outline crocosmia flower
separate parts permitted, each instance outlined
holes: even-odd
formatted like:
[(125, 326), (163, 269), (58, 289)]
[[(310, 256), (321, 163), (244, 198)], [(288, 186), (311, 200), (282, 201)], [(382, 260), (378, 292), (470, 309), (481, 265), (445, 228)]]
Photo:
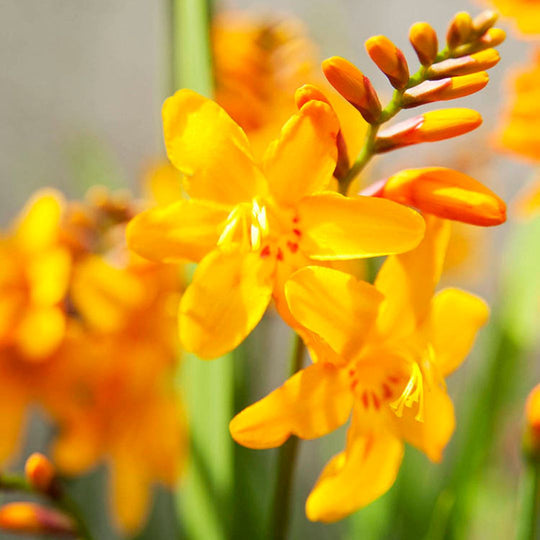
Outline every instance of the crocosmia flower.
[(185, 259), (200, 262), (193, 279), (181, 300), (179, 322), (182, 342), (186, 349), (204, 358), (218, 357), (236, 347), (258, 323), (273, 296), (278, 300), (278, 310), (288, 312), (282, 300), (283, 282), (293, 270), (315, 262), (355, 259), (405, 251), (417, 245), (424, 232), (424, 220), (415, 212), (393, 202), (366, 197), (350, 198), (325, 190), (331, 181), (336, 164), (336, 138), (339, 128), (336, 116), (328, 103), (310, 99), (283, 127), (280, 138), (270, 145), (261, 165), (254, 162), (246, 136), (240, 127), (215, 103), (189, 90), (181, 90), (164, 102), (163, 113), (165, 141), (169, 158), (185, 175), (185, 188), (191, 199), (143, 212), (132, 221), (127, 230), (129, 247), (147, 258), (168, 262)]
[(403, 454), (404, 442), (408, 442), (425, 452), (431, 460), (438, 461), (454, 429), (454, 409), (445, 389), (444, 378), (458, 367), (470, 350), (478, 330), (488, 319), (488, 307), (479, 297), (457, 289), (445, 289), (434, 295), (434, 289), (440, 276), (449, 233), (448, 222), (430, 218), (426, 237), (417, 249), (405, 254), (389, 257), (381, 269), (373, 286), (334, 269), (319, 267), (302, 268), (286, 284), (286, 296), (293, 316), (333, 351), (333, 355), (317, 354), (318, 361), (297, 373), (278, 389), (237, 415), (229, 426), (236, 442), (251, 448), (268, 448), (280, 445), (291, 435), (311, 439), (327, 434), (346, 422), (352, 416), (345, 450), (328, 462), (307, 501), (306, 512), (310, 520), (330, 522), (340, 519), (372, 501), (387, 491), (395, 480)]

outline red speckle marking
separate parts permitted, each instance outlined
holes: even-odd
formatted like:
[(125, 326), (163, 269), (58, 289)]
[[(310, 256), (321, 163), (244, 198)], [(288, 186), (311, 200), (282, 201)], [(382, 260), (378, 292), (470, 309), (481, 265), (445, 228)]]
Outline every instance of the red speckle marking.
[(351, 368), (348, 373), (350, 374), (348, 375), (352, 377), (355, 373), (355, 369)]
[(287, 242), (287, 246), (292, 253), (296, 253), (297, 252), (299, 247), (298, 243), (297, 243), (289, 241)]
[(391, 388), (385, 383), (382, 385), (383, 393), (383, 398), (386, 399), (390, 399), (393, 395)]
[(279, 261), (283, 261), (283, 253), (280, 247), (279, 249), (278, 247), (277, 258)]
[(297, 236), (300, 237), (302, 236), (302, 231), (301, 233), (300, 229), (294, 228), (292, 232)]
[(399, 377), (395, 376), (390, 376), (386, 378), (391, 382), (397, 384), (399, 381)]
[(369, 406), (369, 400), (367, 391), (364, 391), (362, 395), (362, 401), (365, 409), (366, 407), (366, 410)]
[(380, 408), (380, 401), (376, 393), (375, 392), (371, 392), (372, 399), (376, 409), (379, 410)]
[(292, 223), (297, 223), (299, 222), (299, 218), (298, 216), (294, 216), (292, 221), (294, 222)]
[(263, 258), (268, 257), (271, 253), (270, 247), (271, 246), (267, 245), (261, 250), (260, 255)]
[(354, 379), (356, 380), (353, 380), (350, 386), (351, 390), (354, 390), (358, 383), (359, 382), (358, 379)]

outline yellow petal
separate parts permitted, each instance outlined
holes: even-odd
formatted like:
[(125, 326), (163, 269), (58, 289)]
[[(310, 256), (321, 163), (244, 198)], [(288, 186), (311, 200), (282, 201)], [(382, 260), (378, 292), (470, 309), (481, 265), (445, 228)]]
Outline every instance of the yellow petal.
[(378, 274), (375, 283), (376, 288), (385, 295), (385, 299), (380, 310), (377, 326), (381, 335), (397, 337), (410, 334), (427, 315), (435, 287), (440, 278), (450, 234), (450, 222), (429, 216), (426, 220), (427, 225), (425, 238), (417, 248), (410, 252), (388, 258), (383, 265)]
[(95, 329), (105, 332), (119, 331), (128, 323), (127, 318), (131, 315), (131, 311), (142, 304), (146, 298), (146, 285), (132, 273), (123, 269), (114, 267), (98, 256), (89, 256), (78, 264), (75, 270), (71, 290), (72, 300), (76, 309), (81, 315), (83, 319)]
[(264, 159), (264, 171), (268, 180), (271, 192), (276, 199), (285, 204), (293, 204), (306, 195), (325, 189), (331, 180), (336, 165), (337, 153), (336, 138), (339, 126), (335, 113), (327, 103), (312, 100), (304, 104), (298, 113), (292, 116), (282, 129), (280, 138), (270, 145)]
[(161, 206), (172, 204), (183, 198), (182, 181), (182, 174), (173, 166), (168, 162), (164, 162), (155, 165), (148, 169), (143, 180), (143, 188), (146, 199), (152, 201)]
[(82, 417), (78, 417), (74, 422), (62, 430), (53, 447), (53, 461), (62, 472), (69, 475), (80, 475), (90, 470), (97, 462), (101, 455), (102, 450), (98, 434), (98, 428), (90, 423), (87, 418)]
[(146, 473), (143, 463), (139, 462), (131, 452), (122, 451), (116, 453), (112, 460), (111, 467), (111, 472), (113, 503), (115, 511), (115, 516), (122, 530), (132, 533), (139, 529), (146, 520), (151, 500), (152, 488)]
[(55, 351), (58, 347), (64, 337), (65, 331), (65, 317), (63, 311), (57, 307), (41, 307), (30, 310), (24, 317), (20, 323), (17, 332), (16, 339), (19, 350), (24, 354), (27, 360), (39, 362)]
[(463, 361), (470, 351), (480, 328), (485, 325), (489, 317), (489, 309), (484, 300), (470, 293), (457, 289), (448, 288), (441, 291), (434, 296), (429, 317), (426, 323), (426, 336), (434, 351), (434, 360), (440, 371), (442, 376), (446, 376), (453, 372)]
[(358, 280), (352, 276), (340, 271), (322, 267), (307, 267), (296, 272), (287, 282), (285, 292), (291, 313), (298, 322), (321, 337), (337, 353), (344, 358), (351, 358), (362, 346), (368, 333), (376, 319), (378, 308), (384, 297), (372, 285)]
[(21, 249), (26, 252), (30, 253), (48, 248), (54, 244), (58, 238), (59, 225), (63, 206), (63, 200), (61, 194), (51, 189), (45, 189), (38, 192), (32, 197), (23, 210), (16, 225), (15, 232), (15, 239)]
[(267, 396), (244, 410), (234, 417), (230, 424), (231, 435), (238, 443), (250, 448), (262, 449), (279, 446), (292, 435), (305, 439), (311, 439), (325, 435), (345, 423), (350, 413), (353, 398), (349, 386), (349, 380), (345, 371), (327, 363), (320, 362), (302, 370), (289, 379), (280, 387)]
[(31, 292), (32, 301), (37, 304), (44, 305), (52, 305), (61, 301), (66, 293), (70, 276), (70, 272), (71, 262), (69, 252), (62, 248), (58, 247), (36, 255), (28, 261), (27, 271)]
[(398, 438), (382, 427), (369, 430), (359, 429), (354, 424), (359, 422), (355, 417), (349, 431), (346, 451), (335, 456), (326, 466), (306, 502), (306, 515), (311, 521), (334, 522), (367, 505), (385, 493), (395, 481), (403, 455), (403, 444)]
[(434, 381), (430, 384), (426, 384), (424, 379), (423, 401), (422, 408), (422, 420), (417, 420), (417, 410), (413, 407), (403, 407), (403, 417), (395, 416), (396, 433), (400, 437), (424, 452), (433, 462), (440, 462), (442, 458), (442, 453), (455, 428), (455, 417), (453, 404), (445, 390)]
[(197, 262), (214, 249), (222, 231), (223, 226), (229, 213), (228, 209), (212, 203), (193, 200), (179, 202), (166, 206), (148, 210), (138, 215), (128, 224), (126, 233), (128, 245), (132, 250), (145, 258), (161, 262), (171, 262), (186, 259)]
[(192, 282), (185, 292), (180, 304), (179, 322), (181, 340), (186, 350), (206, 359), (216, 358), (230, 351), (240, 344), (261, 319), (270, 301), (273, 288), (274, 262), (269, 258), (262, 257), (256, 252), (243, 253), (239, 250), (227, 251), (215, 250), (203, 259), (196, 271)]
[(178, 169), (186, 175), (186, 189), (190, 196), (194, 198), (214, 201), (225, 204), (233, 204), (243, 201), (248, 201), (258, 194), (263, 193), (266, 187), (265, 180), (253, 160), (246, 135), (242, 130), (218, 104), (190, 90), (184, 89), (177, 92), (165, 101), (162, 111), (165, 142), (169, 159)]
[(300, 202), (298, 208), (299, 221), (298, 225), (304, 234), (301, 245), (301, 250), (315, 260), (339, 260), (370, 257), (406, 251), (414, 248), (420, 241), (424, 233), (424, 220), (418, 213), (404, 206), (382, 199), (367, 197), (348, 198), (335, 193), (323, 193), (307, 197)]

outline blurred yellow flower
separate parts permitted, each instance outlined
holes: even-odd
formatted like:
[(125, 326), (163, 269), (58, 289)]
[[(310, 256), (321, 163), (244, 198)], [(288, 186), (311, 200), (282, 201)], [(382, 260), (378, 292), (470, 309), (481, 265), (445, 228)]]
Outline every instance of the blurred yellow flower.
[(43, 190), (35, 195), (29, 202), (18, 219), (10, 234), (0, 237), (0, 352), (12, 347), (17, 350), (26, 361), (38, 362), (53, 352), (58, 346), (63, 338), (65, 327), (65, 318), (62, 303), (68, 284), (70, 268), (70, 254), (60, 243), (60, 224), (62, 216), (63, 201), (60, 194), (51, 190)]
[(336, 137), (339, 127), (334, 111), (326, 102), (310, 100), (283, 127), (280, 138), (268, 147), (262, 167), (256, 166), (245, 133), (217, 104), (189, 90), (181, 90), (165, 102), (163, 109), (165, 140), (170, 161), (185, 174), (184, 186), (191, 199), (143, 212), (130, 223), (127, 230), (128, 242), (133, 250), (150, 259), (169, 262), (185, 259), (200, 263), (180, 305), (180, 334), (184, 347), (204, 358), (215, 358), (235, 348), (258, 323), (273, 296), (282, 315), (288, 318), (288, 310), (283, 299), (283, 283), (292, 271), (315, 261), (349, 260), (405, 251), (415, 246), (422, 237), (424, 226), (422, 218), (415, 212), (393, 202), (369, 197), (348, 198), (325, 190), (330, 183), (336, 164)]
[(493, 7), (505, 17), (513, 19), (518, 30), (521, 34), (528, 35), (540, 34), (540, 3), (536, 0), (489, 0)]
[(513, 74), (511, 81), (513, 88), (512, 99), (508, 106), (497, 135), (498, 143), (504, 148), (518, 155), (537, 162), (540, 158), (540, 49), (536, 49), (531, 63), (522, 67)]
[(373, 286), (338, 271), (319, 267), (304, 268), (295, 273), (286, 284), (286, 294), (292, 314), (300, 323), (320, 337), (321, 342), (333, 350), (333, 355), (318, 354), (319, 361), (297, 373), (281, 387), (237, 415), (230, 424), (231, 433), (236, 442), (252, 448), (267, 448), (280, 445), (292, 434), (309, 440), (327, 434), (346, 422), (352, 410), (352, 422), (348, 432), (346, 449), (328, 463), (307, 500), (306, 509), (308, 519), (327, 522), (338, 520), (374, 500), (388, 490), (395, 480), (403, 454), (403, 441), (407, 441), (425, 452), (430, 459), (437, 462), (454, 429), (454, 409), (445, 389), (444, 378), (456, 369), (468, 354), (478, 330), (488, 319), (488, 308), (481, 299), (458, 289), (446, 289), (432, 296), (441, 272), (449, 234), (448, 222), (430, 217), (425, 240), (414, 250), (405, 254), (389, 257), (381, 269)]
[(537, 459), (540, 457), (540, 384), (537, 384), (528, 396), (525, 409), (526, 419), (526, 426), (525, 449), (528, 452)]

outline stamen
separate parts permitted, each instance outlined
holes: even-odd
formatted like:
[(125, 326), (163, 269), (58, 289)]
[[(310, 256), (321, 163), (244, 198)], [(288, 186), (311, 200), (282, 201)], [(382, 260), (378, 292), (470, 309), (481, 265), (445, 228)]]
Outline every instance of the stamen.
[(225, 226), (222, 233), (219, 238), (217, 244), (219, 247), (227, 243), (231, 243), (240, 220), (240, 207), (236, 206), (229, 214), (227, 218)]
[(418, 411), (415, 417), (416, 421), (424, 422), (424, 407), (423, 384), (423, 377), (420, 368), (415, 361), (412, 366), (411, 375), (407, 384), (400, 397), (389, 405), (394, 409), (396, 415), (400, 418), (403, 416), (404, 407), (411, 407), (414, 403), (418, 403)]

